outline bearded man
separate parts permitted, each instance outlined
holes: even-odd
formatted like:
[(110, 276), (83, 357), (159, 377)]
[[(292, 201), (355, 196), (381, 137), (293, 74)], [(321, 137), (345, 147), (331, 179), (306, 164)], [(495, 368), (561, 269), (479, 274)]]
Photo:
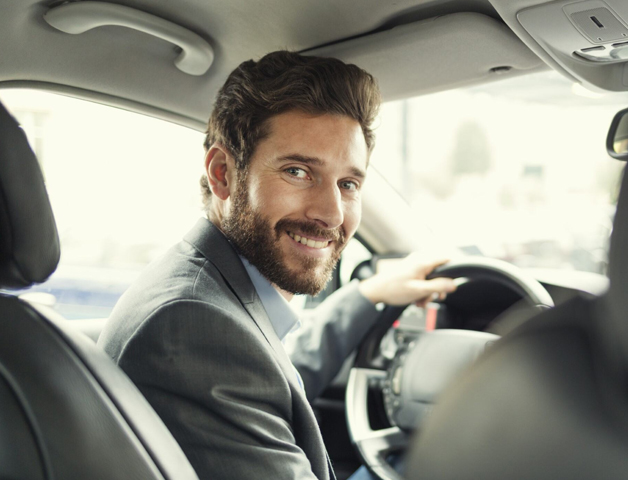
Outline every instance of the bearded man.
[(179, 244), (150, 266), (120, 300), (98, 342), (133, 380), (174, 435), (201, 479), (329, 479), (335, 477), (309, 401), (319, 394), (379, 316), (375, 304), (382, 302), (399, 305), (419, 302), (455, 289), (450, 279), (425, 280), (425, 276), (441, 262), (412, 266), (404, 273), (378, 276), (343, 287), (315, 309), (315, 320), (296, 334), (298, 348), (289, 359), (281, 341), (300, 323), (288, 304), (294, 293), (315, 295), (325, 287), (344, 247), (359, 226), (361, 212), (360, 193), (374, 141), (371, 125), (381, 101), (376, 82), (367, 72), (334, 59), (310, 57), (282, 51), (242, 64), (230, 75), (217, 97), (207, 130), (205, 166), (206, 172), (201, 181), (206, 214)]

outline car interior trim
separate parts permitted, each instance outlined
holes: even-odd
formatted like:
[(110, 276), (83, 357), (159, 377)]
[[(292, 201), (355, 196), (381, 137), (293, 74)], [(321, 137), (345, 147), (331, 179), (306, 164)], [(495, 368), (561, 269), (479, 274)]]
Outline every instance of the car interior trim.
[(131, 112), (142, 114), (147, 116), (166, 121), (202, 132), (206, 129), (207, 121), (203, 121), (182, 115), (176, 112), (166, 110), (119, 96), (82, 88), (54, 83), (28, 80), (15, 80), (0, 82), (0, 89), (35, 89), (58, 94), (99, 104), (110, 106)]

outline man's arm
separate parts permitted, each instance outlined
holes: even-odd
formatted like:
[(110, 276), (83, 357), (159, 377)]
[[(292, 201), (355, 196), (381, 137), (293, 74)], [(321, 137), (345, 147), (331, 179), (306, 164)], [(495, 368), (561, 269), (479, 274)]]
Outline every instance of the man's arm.
[(303, 380), (307, 397), (311, 401), (318, 397), (336, 375), (347, 357), (357, 346), (367, 332), (374, 324), (379, 316), (379, 312), (373, 303), (359, 292), (359, 280), (355, 280), (344, 287), (336, 291), (316, 308), (302, 314), (302, 327), (287, 337), (284, 344), (292, 362), (299, 372)]
[(126, 344), (118, 363), (139, 388), (173, 434), (201, 479), (245, 479), (250, 478), (274, 480), (316, 479), (309, 460), (296, 442), (292, 425), (293, 405), (290, 387), (270, 348), (252, 320), (240, 318), (203, 302), (186, 300), (173, 302), (162, 307), (147, 319)]
[(319, 396), (339, 371), (345, 359), (357, 346), (379, 317), (375, 304), (384, 303), (391, 305), (408, 305), (414, 303), (424, 306), (433, 298), (443, 298), (446, 294), (455, 290), (455, 286), (452, 280), (447, 278), (425, 279), (435, 268), (447, 262), (448, 260), (428, 261), (416, 254), (412, 254), (399, 262), (397, 269), (384, 273), (379, 273), (361, 282), (355, 280), (335, 292), (316, 308), (304, 314), (303, 327), (286, 339), (286, 349), (293, 363), (303, 378), (307, 396), (310, 401)]

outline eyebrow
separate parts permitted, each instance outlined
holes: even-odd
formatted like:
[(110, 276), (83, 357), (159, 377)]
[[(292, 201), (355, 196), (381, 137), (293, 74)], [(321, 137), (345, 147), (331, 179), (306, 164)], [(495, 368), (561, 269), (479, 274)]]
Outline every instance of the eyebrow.
[[(289, 154), (277, 158), (276, 161), (280, 162), (285, 161), (295, 161), (301, 163), (320, 167), (326, 163), (318, 157), (311, 157), (298, 154)], [(351, 167), (351, 174), (361, 180), (362, 180), (366, 177), (366, 173), (361, 169), (357, 167)]]

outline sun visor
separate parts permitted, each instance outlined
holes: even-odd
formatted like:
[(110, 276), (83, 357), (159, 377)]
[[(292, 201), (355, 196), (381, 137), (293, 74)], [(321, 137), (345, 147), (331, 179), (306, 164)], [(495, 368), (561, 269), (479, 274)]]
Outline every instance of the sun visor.
[(401, 26), (308, 51), (306, 54), (335, 57), (362, 67), (378, 79), (385, 101), (504, 78), (545, 68), (545, 64), (522, 43), (504, 24), (493, 18), (479, 13), (456, 13)]
[(578, 2), (564, 0), (522, 10), (517, 14), (517, 18), (522, 26), (548, 55), (571, 75), (593, 90), (628, 91), (628, 3), (624, 0), (589, 0)]

